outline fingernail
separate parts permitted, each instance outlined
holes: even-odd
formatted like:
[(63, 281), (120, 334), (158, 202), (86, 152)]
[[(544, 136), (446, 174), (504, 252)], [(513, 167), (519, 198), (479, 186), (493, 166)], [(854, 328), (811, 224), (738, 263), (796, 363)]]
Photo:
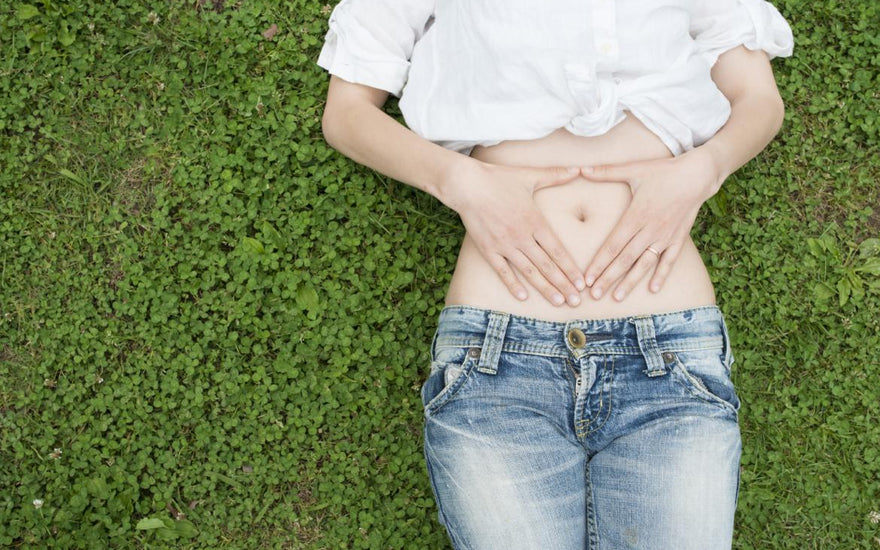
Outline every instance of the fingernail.
[(552, 296), (552, 301), (557, 305), (562, 305), (565, 301), (565, 299), (562, 294), (557, 293)]
[(601, 289), (597, 287), (592, 289), (592, 297), (598, 300), (602, 297), (602, 289)]
[(617, 301), (621, 301), (624, 297), (625, 294), (623, 290), (618, 290), (614, 293), (614, 297)]
[(595, 281), (595, 277), (592, 275), (588, 275), (586, 278), (586, 285), (591, 287), (594, 283)]
[(526, 300), (527, 296), (527, 293), (523, 290), (519, 290), (516, 294), (517, 298), (521, 300)]
[(580, 168), (575, 166), (574, 166), (567, 168), (567, 172), (570, 174), (576, 174), (580, 172)]
[(657, 283), (653, 283), (651, 286), (651, 291), (654, 292), (658, 292), (660, 288), (659, 284)]
[(579, 277), (580, 278), (578, 278), (574, 280), (574, 284), (579, 291), (580, 291), (584, 290), (586, 286), (583, 279)]
[(586, 173), (590, 173), (593, 172), (593, 167), (589, 166), (583, 166), (581, 169), (582, 171)]
[(572, 306), (576, 306), (580, 304), (580, 297), (576, 294), (570, 294), (569, 297), (569, 302)]

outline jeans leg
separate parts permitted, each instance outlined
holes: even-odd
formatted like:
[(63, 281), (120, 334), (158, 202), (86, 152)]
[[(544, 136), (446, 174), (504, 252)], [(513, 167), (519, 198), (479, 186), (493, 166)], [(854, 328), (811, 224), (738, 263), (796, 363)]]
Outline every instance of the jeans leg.
[(595, 519), (596, 550), (730, 550), (739, 478), (741, 439), (737, 416), (738, 401), (726, 369), (726, 351), (720, 316), (717, 310), (705, 308), (673, 314), (630, 319), (636, 332), (639, 355), (628, 353), (603, 357), (581, 357), (582, 370), (597, 369), (596, 379), (606, 382), (591, 389), (582, 408), (588, 429), (585, 441), (591, 452), (588, 468), (590, 491), (588, 497)]
[(566, 426), (571, 413), (571, 381), (558, 374), (564, 366), (550, 359), (511, 354), (503, 356), (496, 375), (488, 375), (472, 370), (464, 388), (425, 419), (425, 454), (430, 480), (438, 505), (440, 518), (457, 550), (582, 550), (586, 547), (585, 500), (585, 450)]
[(673, 416), (649, 422), (638, 430), (616, 439), (593, 457), (589, 464), (589, 472), (592, 489), (591, 502), (597, 514), (599, 550), (637, 549), (642, 550), (730, 550), (732, 543), (733, 524), (739, 477), (738, 473), (741, 448), (740, 432), (736, 422), (717, 416)]

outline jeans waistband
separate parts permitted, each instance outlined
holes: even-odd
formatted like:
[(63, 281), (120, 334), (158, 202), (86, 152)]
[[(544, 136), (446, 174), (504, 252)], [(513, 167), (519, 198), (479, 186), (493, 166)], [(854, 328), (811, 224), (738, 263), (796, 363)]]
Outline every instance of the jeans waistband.
[(440, 347), (471, 347), (480, 349), (479, 371), (494, 374), (501, 351), (579, 358), (592, 354), (615, 355), (643, 354), (648, 365), (649, 374), (661, 374), (663, 370), (664, 353), (718, 349), (723, 351), (726, 359), (730, 354), (729, 336), (723, 314), (717, 306), (706, 306), (665, 313), (604, 319), (588, 319), (564, 321), (550, 321), (470, 306), (449, 305), (441, 311), (431, 350), (432, 354)]

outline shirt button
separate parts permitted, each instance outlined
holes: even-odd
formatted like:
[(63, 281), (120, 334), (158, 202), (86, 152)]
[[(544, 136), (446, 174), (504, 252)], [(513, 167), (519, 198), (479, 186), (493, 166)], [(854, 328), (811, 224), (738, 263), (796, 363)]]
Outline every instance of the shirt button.
[(574, 348), (579, 349), (584, 347), (586, 343), (586, 337), (584, 333), (580, 329), (574, 328), (569, 331), (567, 336), (569, 344)]
[(609, 54), (613, 51), (613, 45), (609, 42), (604, 42), (600, 47), (600, 51), (604, 54), (608, 55)]

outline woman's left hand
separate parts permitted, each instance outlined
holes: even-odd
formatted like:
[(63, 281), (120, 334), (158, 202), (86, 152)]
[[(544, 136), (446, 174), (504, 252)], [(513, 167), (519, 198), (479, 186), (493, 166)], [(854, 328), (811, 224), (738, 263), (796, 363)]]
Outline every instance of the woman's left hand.
[(718, 191), (723, 180), (720, 170), (714, 163), (711, 156), (695, 149), (677, 157), (611, 165), (602, 165), (582, 168), (582, 177), (595, 182), (620, 182), (629, 184), (632, 194), (632, 201), (585, 270), (585, 277), (594, 299), (599, 299), (613, 288), (613, 297), (620, 302), (649, 273), (653, 273), (648, 287), (653, 293), (660, 290), (687, 239), (702, 204)]
[(768, 55), (763, 50), (750, 50), (741, 45), (720, 55), (712, 70), (712, 79), (731, 104), (731, 113), (725, 125), (711, 138), (698, 147), (673, 158), (582, 168), (582, 177), (597, 182), (624, 182), (629, 184), (633, 195), (631, 203), (584, 272), (593, 297), (597, 299), (613, 288), (615, 298), (622, 300), (647, 273), (654, 271), (649, 287), (652, 292), (659, 292), (686, 241), (701, 205), (718, 191), (725, 178), (762, 151), (778, 132), (783, 121), (784, 106), (777, 87)]

